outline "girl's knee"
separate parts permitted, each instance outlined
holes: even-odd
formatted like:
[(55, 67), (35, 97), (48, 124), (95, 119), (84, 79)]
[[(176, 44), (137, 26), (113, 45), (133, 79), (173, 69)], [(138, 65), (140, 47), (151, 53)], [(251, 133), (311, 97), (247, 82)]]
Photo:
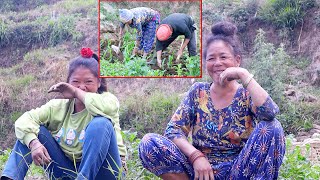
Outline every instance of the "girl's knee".
[(94, 131), (98, 131), (100, 129), (113, 129), (113, 125), (110, 119), (106, 118), (107, 117), (97, 116), (99, 117), (94, 117), (88, 125), (87, 128), (87, 130), (93, 129)]

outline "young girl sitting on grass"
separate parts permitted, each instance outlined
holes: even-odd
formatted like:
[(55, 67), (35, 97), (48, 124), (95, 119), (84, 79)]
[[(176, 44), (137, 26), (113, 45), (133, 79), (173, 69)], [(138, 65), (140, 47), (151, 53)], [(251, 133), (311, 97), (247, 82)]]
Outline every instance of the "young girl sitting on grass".
[(121, 168), (121, 161), (120, 156), (126, 156), (126, 150), (120, 133), (119, 116), (119, 103), (117, 98), (107, 90), (104, 79), (100, 79), (98, 73), (98, 57), (88, 48), (81, 49), (81, 56), (76, 58), (70, 62), (67, 82), (61, 82), (54, 85), (49, 89), (48, 93), (55, 92), (62, 94), (62, 99), (54, 99), (42, 106), (24, 113), (15, 123), (15, 132), (18, 139), (3, 170), (1, 179), (13, 179), (23, 180), (31, 163), (43, 167), (50, 179), (60, 178), (65, 179), (117, 179)]

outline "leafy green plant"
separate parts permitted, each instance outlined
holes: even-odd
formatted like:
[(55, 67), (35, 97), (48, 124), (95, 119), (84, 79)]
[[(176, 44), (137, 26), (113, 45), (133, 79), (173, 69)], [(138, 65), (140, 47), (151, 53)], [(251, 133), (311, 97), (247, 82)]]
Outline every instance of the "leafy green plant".
[(179, 65), (175, 66), (176, 70), (178, 76), (182, 76), (183, 75), (183, 71), (182, 64), (177, 64)]
[[(168, 67), (172, 67), (172, 63), (174, 58), (173, 55), (169, 55), (167, 65)], [(164, 61), (165, 61), (165, 60), (164, 59)], [(163, 61), (163, 63), (164, 63), (164, 62)]]
[[(302, 155), (302, 150), (300, 146), (293, 147), (291, 138), (286, 138), (286, 153), (284, 157), (284, 161), (280, 169), (279, 179), (284, 180), (299, 179), (304, 180), (319, 179), (320, 177), (320, 166), (318, 165), (314, 165), (307, 159), (305, 155)], [(310, 145), (305, 146), (305, 154), (309, 154), (310, 150)]]
[(187, 61), (186, 66), (187, 72), (187, 76), (200, 76), (200, 63), (202, 62), (200, 62), (198, 57), (196, 56), (191, 56), (193, 57), (189, 57), (185, 60)]
[[(132, 52), (135, 46), (135, 37), (136, 29), (130, 30), (125, 33), (122, 39), (123, 42), (120, 48), (120, 54), (115, 54), (115, 52), (112, 52), (111, 45), (111, 40), (105, 39), (101, 39), (100, 43), (101, 51), (100, 72), (102, 76), (146, 76), (150, 77), (153, 76), (157, 77), (162, 76), (200, 76), (200, 60), (199, 56), (191, 57), (189, 60), (188, 57), (182, 57), (185, 62), (184, 66), (181, 64), (179, 65), (173, 64), (174, 56), (171, 51), (172, 51), (172, 47), (168, 47), (169, 54), (162, 58), (162, 69), (158, 69), (157, 67), (148, 65), (147, 60), (151, 61), (155, 60), (155, 54), (149, 53), (146, 59), (136, 56), (132, 56)], [(113, 44), (117, 45), (118, 41), (113, 39)], [(176, 41), (182, 40), (183, 39), (178, 37)]]

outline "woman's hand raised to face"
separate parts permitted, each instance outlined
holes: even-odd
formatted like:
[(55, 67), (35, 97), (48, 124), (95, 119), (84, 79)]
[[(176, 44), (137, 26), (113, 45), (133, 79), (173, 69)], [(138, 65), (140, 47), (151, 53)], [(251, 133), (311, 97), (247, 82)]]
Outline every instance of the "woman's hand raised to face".
[(70, 99), (75, 98), (76, 96), (76, 90), (78, 89), (70, 84), (63, 82), (59, 82), (61, 83), (58, 83), (50, 87), (50, 90), (49, 88), (48, 93), (55, 92), (59, 92), (61, 93), (63, 97), (61, 98)]
[(214, 176), (213, 171), (209, 162), (205, 157), (201, 157), (199, 158), (198, 158), (193, 162), (193, 166), (195, 174), (195, 179), (198, 180), (214, 180)]
[(220, 74), (219, 83), (219, 84), (223, 86), (224, 85), (226, 81), (238, 80), (239, 79), (243, 82), (250, 74), (246, 69), (239, 67), (230, 67), (226, 69)]

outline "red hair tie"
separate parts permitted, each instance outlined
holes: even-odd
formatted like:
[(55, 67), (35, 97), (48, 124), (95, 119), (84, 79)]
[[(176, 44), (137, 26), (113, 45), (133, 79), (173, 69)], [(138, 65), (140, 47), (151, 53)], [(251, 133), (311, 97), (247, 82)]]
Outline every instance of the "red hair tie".
[(93, 54), (93, 51), (89, 48), (82, 48), (80, 52), (81, 56), (85, 58), (92, 58)]

